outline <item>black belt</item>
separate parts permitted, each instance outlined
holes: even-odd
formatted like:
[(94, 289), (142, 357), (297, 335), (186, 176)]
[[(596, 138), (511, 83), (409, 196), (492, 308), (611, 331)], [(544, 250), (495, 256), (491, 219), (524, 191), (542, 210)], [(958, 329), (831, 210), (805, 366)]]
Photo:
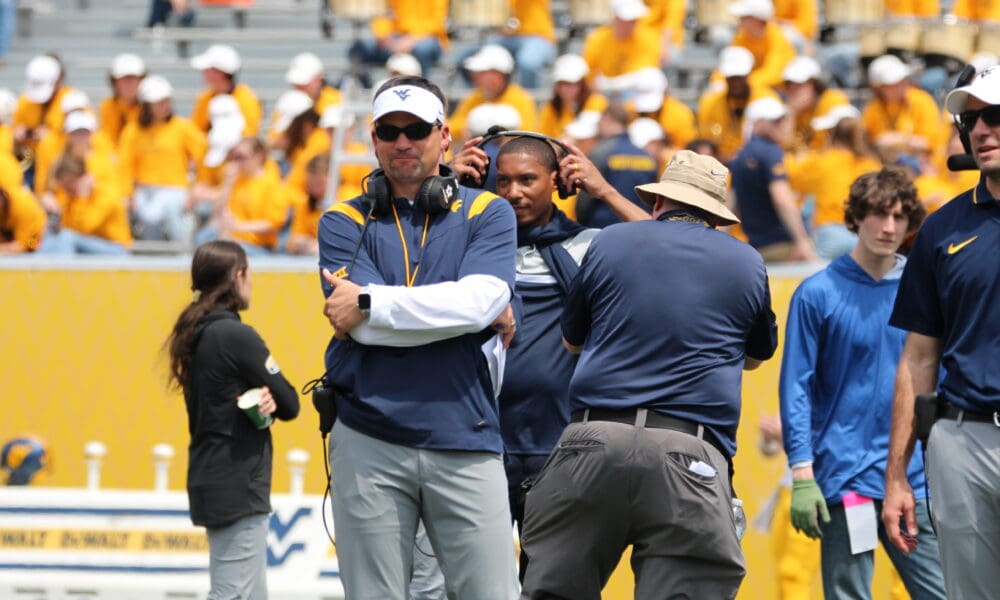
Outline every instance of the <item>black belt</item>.
[(1000, 411), (988, 412), (974, 412), (963, 409), (947, 401), (940, 418), (973, 422), (984, 422), (991, 423), (1000, 428)]
[[(718, 450), (727, 461), (731, 463), (731, 459), (728, 452), (715, 436), (704, 426), (691, 421), (665, 415), (650, 409), (641, 409), (634, 408), (621, 410), (599, 409), (589, 409), (573, 411), (570, 422), (607, 421), (651, 428), (672, 430), (694, 436), (708, 443)], [(646, 418), (642, 422), (643, 413)]]

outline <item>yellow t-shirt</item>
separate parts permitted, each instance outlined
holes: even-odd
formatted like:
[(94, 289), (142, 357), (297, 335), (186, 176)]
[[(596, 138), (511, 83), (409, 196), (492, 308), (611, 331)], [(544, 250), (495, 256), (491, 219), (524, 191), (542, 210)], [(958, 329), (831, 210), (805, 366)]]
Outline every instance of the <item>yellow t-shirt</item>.
[(267, 221), (273, 225), (273, 230), (264, 233), (232, 232), (233, 238), (273, 250), (277, 243), (278, 231), (287, 219), (289, 206), (288, 193), (281, 181), (266, 170), (253, 177), (238, 177), (234, 183), (228, 202), (228, 208), (237, 221)]
[(875, 141), (882, 133), (893, 132), (915, 136), (921, 136), (932, 145), (941, 139), (941, 117), (937, 104), (932, 96), (923, 90), (912, 86), (907, 90), (904, 103), (887, 104), (877, 97), (873, 97), (865, 107), (862, 114), (862, 121), (869, 138)]
[(13, 155), (13, 131), (9, 126), (0, 124), (0, 154), (5, 155)]
[(31, 192), (19, 185), (15, 186), (3, 185), (10, 198), (10, 205), (7, 211), (5, 222), (0, 223), (0, 231), (5, 237), (9, 236), (11, 241), (17, 241), (24, 251), (34, 251), (39, 245), (43, 237), (47, 221), (46, 214)]
[(518, 27), (504, 32), (512, 35), (537, 35), (556, 42), (554, 24), (549, 0), (509, 0), (510, 12), (513, 18), (517, 20)]
[(611, 25), (599, 27), (589, 34), (585, 40), (582, 55), (590, 69), (589, 79), (593, 80), (599, 74), (605, 77), (615, 77), (649, 67), (658, 68), (661, 54), (661, 42), (659, 33), (648, 27), (640, 25), (636, 26), (631, 36), (623, 40), (615, 38)]
[(32, 102), (22, 95), (19, 100), (12, 118), (12, 127), (16, 129), (23, 126), (29, 129), (34, 129), (42, 125), (46, 126), (49, 130), (61, 132), (63, 128), (64, 116), (61, 107), (63, 97), (74, 89), (63, 85), (56, 91), (47, 106)]
[[(726, 93), (727, 89), (723, 89), (709, 92), (700, 99), (697, 112), (697, 118), (699, 137), (710, 140), (718, 146), (722, 162), (726, 162), (732, 159), (743, 144), (743, 117), (735, 115), (730, 108)], [(770, 87), (751, 86), (751, 91), (747, 104), (763, 97), (773, 97), (777, 98), (777, 94)]]
[(671, 35), (671, 44), (677, 48), (683, 48), (685, 39), (684, 21), (686, 14), (686, 0), (643, 0), (650, 12), (639, 20), (640, 26), (645, 26), (658, 33), (669, 30)]
[(740, 31), (733, 38), (731, 45), (744, 47), (754, 55), (754, 65), (748, 79), (752, 85), (760, 85), (774, 87), (782, 83), (782, 74), (786, 66), (796, 55), (794, 47), (777, 24), (773, 22), (768, 22), (765, 28), (764, 35), (759, 38), (751, 38)]
[[(35, 195), (41, 195), (47, 191), (54, 190), (55, 186), (50, 180), (50, 172), (65, 150), (67, 141), (66, 133), (52, 131), (39, 144), (36, 150), (34, 187)], [(99, 178), (104, 185), (118, 185), (117, 181), (118, 177), (115, 167), (117, 163), (117, 158), (113, 144), (103, 131), (92, 132), (91, 141), (91, 149), (87, 156), (88, 172)]]
[[(534, 130), (536, 125), (536, 107), (535, 102), (531, 95), (515, 83), (510, 82), (502, 94), (491, 102), (495, 103), (512, 105), (519, 114), (521, 119), (520, 129), (527, 130)], [(483, 92), (479, 89), (473, 89), (456, 108), (454, 112), (448, 119), (448, 123), (455, 137), (464, 137), (468, 114), (474, 108), (486, 102)]]
[[(241, 83), (235, 86), (231, 94), (238, 104), (245, 119), (244, 136), (253, 137), (258, 135), (261, 122), (263, 109), (259, 99), (250, 87), (245, 84)], [(200, 131), (207, 132), (210, 128), (210, 119), (208, 111), (208, 107), (211, 100), (216, 94), (210, 90), (205, 90), (197, 97), (191, 116), (191, 121)]]
[(978, 184), (980, 174), (979, 171), (962, 171), (956, 172), (944, 171), (938, 173), (918, 176), (914, 182), (920, 199), (929, 214), (935, 211), (958, 195), (974, 187)]
[(579, 112), (590, 111), (602, 112), (608, 107), (608, 101), (603, 95), (596, 93), (591, 93), (578, 113), (564, 108), (561, 112), (557, 112), (551, 101), (543, 103), (539, 114), (538, 131), (545, 135), (558, 138), (562, 136), (567, 125), (575, 119)]
[(866, 173), (877, 171), (881, 168), (880, 162), (872, 157), (856, 156), (849, 150), (842, 148), (830, 148), (825, 150), (810, 152), (798, 159), (786, 155), (785, 165), (790, 184), (794, 190), (802, 194), (813, 194), (815, 201), (814, 227), (844, 223), (844, 207), (849, 195), (850, 186), (857, 177)]
[(12, 154), (4, 154), (0, 153), (0, 187), (7, 189), (11, 189), (21, 187), (23, 182), (23, 173), (19, 163)]
[(205, 135), (190, 121), (182, 117), (174, 116), (168, 122), (141, 129), (137, 123), (128, 125), (122, 133), (119, 158), (122, 186), (125, 195), (131, 195), (135, 185), (187, 187), (189, 183), (188, 171), (191, 165), (202, 161), (207, 145)]
[(776, 19), (789, 22), (808, 40), (814, 39), (817, 35), (818, 27), (817, 0), (774, 0), (774, 15)]
[(957, 17), (972, 20), (977, 20), (1000, 21), (1000, 1), (996, 0), (955, 0), (952, 11)]
[(691, 141), (697, 137), (697, 129), (695, 125), (695, 114), (686, 104), (671, 96), (666, 96), (658, 117), (658, 121), (670, 139), (672, 147), (685, 148)]
[(289, 157), (290, 167), (285, 179), (286, 184), (294, 188), (304, 188), (305, 184), (307, 164), (316, 156), (322, 154), (329, 154), (331, 142), (330, 136), (325, 129), (315, 128), (302, 147)]
[(448, 42), (447, 30), (445, 25), (448, 13), (448, 0), (430, 0), (426, 2), (414, 2), (410, 0), (388, 0), (388, 11), (391, 16), (374, 18), (371, 22), (371, 29), (373, 36), (377, 39), (384, 39), (392, 35), (411, 35), (417, 37), (436, 36), (443, 48), (447, 48)]
[(87, 198), (72, 197), (61, 188), (55, 194), (62, 211), (61, 226), (85, 235), (98, 237), (127, 246), (131, 245), (132, 239), (126, 207), (113, 190), (103, 189), (98, 181)]
[(141, 108), (140, 105), (128, 105), (115, 98), (111, 97), (104, 100), (99, 107), (99, 128), (117, 148), (122, 131), (127, 124), (137, 122)]
[(338, 89), (328, 85), (325, 85), (321, 88), (319, 96), (316, 100), (315, 105), (315, 110), (321, 117), (326, 108), (343, 103), (340, 91)]
[[(886, 9), (888, 14), (892, 16), (925, 17), (931, 17), (941, 15), (940, 4), (938, 0), (885, 0)], [(962, 0), (956, 0), (957, 3)]]

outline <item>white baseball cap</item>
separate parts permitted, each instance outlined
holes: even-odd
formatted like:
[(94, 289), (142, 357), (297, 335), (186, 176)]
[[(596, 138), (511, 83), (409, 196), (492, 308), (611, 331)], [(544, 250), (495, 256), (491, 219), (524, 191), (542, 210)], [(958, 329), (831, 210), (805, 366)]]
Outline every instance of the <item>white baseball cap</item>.
[(985, 69), (977, 74), (969, 84), (953, 90), (947, 94), (945, 101), (946, 109), (953, 114), (958, 114), (965, 111), (969, 96), (976, 98), (989, 105), (995, 105), (1000, 104), (1000, 66), (993, 66)]
[(55, 90), (55, 86), (62, 74), (62, 69), (59, 62), (55, 58), (45, 55), (35, 57), (28, 62), (25, 72), (26, 82), (24, 92), (29, 101), (36, 103), (44, 103), (50, 100)]
[(496, 125), (508, 130), (520, 128), (522, 124), (520, 114), (512, 105), (501, 103), (484, 103), (472, 109), (467, 116), (466, 128), (469, 136), (474, 137), (485, 135), (492, 126)]
[(617, 18), (624, 21), (632, 21), (637, 20), (645, 16), (649, 13), (649, 8), (640, 0), (611, 0), (611, 12)]
[(293, 57), (290, 63), (289, 69), (286, 73), (285, 78), (288, 83), (294, 85), (306, 85), (316, 78), (323, 75), (324, 68), (321, 59), (311, 52), (303, 52)]
[(478, 52), (467, 59), (463, 63), (464, 68), (472, 72), (478, 72), (495, 70), (505, 74), (510, 74), (514, 69), (515, 64), (512, 56), (509, 51), (500, 45), (492, 44), (487, 44), (480, 48)]
[(818, 62), (811, 57), (802, 55), (795, 58), (788, 63), (784, 70), (782, 75), (783, 81), (788, 81), (801, 84), (811, 80), (819, 78), (821, 74), (821, 68)]
[(299, 90), (290, 90), (283, 93), (278, 99), (275, 106), (275, 113), (272, 123), (272, 130), (279, 132), (284, 132), (295, 118), (314, 107), (314, 102), (309, 95)]
[(599, 132), (599, 123), (601, 116), (601, 111), (586, 110), (579, 113), (575, 119), (565, 126), (564, 131), (565, 135), (575, 140), (583, 140), (597, 137)]
[(788, 109), (782, 102), (773, 97), (764, 97), (749, 103), (746, 108), (745, 115), (745, 119), (750, 122), (763, 121), (761, 120), (772, 121), (779, 120), (788, 114)]
[(322, 128), (331, 128), (350, 127), (356, 122), (356, 118), (353, 112), (347, 110), (343, 104), (335, 104), (326, 107), (320, 118), (319, 125)]
[(240, 106), (234, 97), (228, 94), (218, 94), (211, 99), (208, 106), (208, 110), (211, 126), (207, 136), (208, 150), (203, 161), (204, 165), (213, 168), (222, 164), (229, 152), (243, 137), (246, 122)]
[(641, 69), (643, 74), (639, 79), (634, 89), (633, 106), (638, 113), (645, 113), (657, 111), (662, 107), (668, 86), (668, 81), (666, 76), (658, 67)]
[(142, 58), (135, 54), (129, 53), (124, 53), (116, 56), (111, 63), (110, 72), (110, 76), (114, 79), (130, 76), (136, 76), (141, 77), (146, 74), (146, 66)]
[(205, 52), (196, 56), (191, 59), (190, 63), (192, 67), (198, 70), (215, 69), (223, 72), (232, 75), (238, 72), (241, 66), (241, 58), (234, 48), (228, 45), (222, 44), (215, 44), (208, 47)]
[(746, 76), (750, 74), (753, 68), (755, 60), (753, 55), (748, 49), (741, 46), (728, 46), (721, 50), (720, 55), (719, 70), (724, 77), (729, 77)]
[(151, 75), (146, 77), (140, 82), (138, 90), (138, 95), (140, 102), (147, 103), (154, 103), (172, 97), (173, 89), (168, 80), (161, 76), (157, 75)]
[(895, 55), (887, 54), (874, 59), (868, 68), (868, 76), (869, 84), (873, 86), (888, 85), (893, 85), (902, 81), (911, 75), (911, 69)]
[(643, 148), (651, 142), (665, 139), (665, 133), (661, 125), (656, 121), (650, 118), (645, 117), (641, 117), (634, 120), (627, 128), (627, 133), (630, 140), (636, 147)]
[(67, 115), (64, 124), (64, 132), (69, 133), (81, 130), (85, 130), (93, 132), (97, 129), (97, 120), (93, 113), (87, 110), (78, 110)]
[(418, 77), (423, 75), (422, 68), (418, 60), (412, 54), (404, 53), (397, 53), (390, 56), (386, 62), (386, 69), (391, 73), (400, 76), (413, 76)]
[(731, 6), (731, 10), (732, 14), (738, 17), (752, 17), (766, 21), (770, 20), (774, 15), (774, 7), (771, 0), (741, 0)]
[(820, 131), (832, 129), (838, 125), (841, 120), (848, 118), (858, 119), (861, 115), (860, 111), (851, 104), (841, 104), (833, 107), (826, 113), (811, 120), (810, 125), (815, 131)]
[(87, 109), (91, 107), (91, 103), (87, 94), (79, 90), (74, 89), (65, 93), (62, 98), (60, 105), (60, 109), (64, 114), (83, 109)]
[(0, 88), (0, 123), (9, 124), (17, 105), (17, 96), (10, 90), (6, 88)]
[(373, 99), (373, 121), (377, 121), (387, 114), (394, 112), (403, 112), (411, 114), (428, 123), (444, 123), (444, 107), (442, 101), (429, 90), (413, 85), (396, 85), (381, 92)]
[(208, 104), (208, 113), (210, 121), (214, 124), (217, 120), (229, 118), (233, 118), (238, 115), (243, 118), (241, 109), (235, 98), (229, 94), (218, 94), (211, 98)]
[(566, 54), (557, 58), (553, 65), (553, 78), (555, 82), (559, 82), (576, 83), (584, 79), (589, 73), (589, 67), (585, 60), (581, 56), (574, 54)]

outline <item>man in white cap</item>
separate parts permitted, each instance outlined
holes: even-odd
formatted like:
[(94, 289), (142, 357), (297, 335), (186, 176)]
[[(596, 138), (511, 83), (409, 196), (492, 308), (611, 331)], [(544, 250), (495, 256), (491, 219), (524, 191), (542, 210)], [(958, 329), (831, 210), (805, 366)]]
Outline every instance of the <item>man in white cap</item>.
[[(1000, 238), (1000, 68), (992, 67), (981, 71), (970, 84), (949, 92), (945, 107), (959, 118), (961, 128), (970, 135), (972, 154), (981, 173), (980, 184), (953, 199), (927, 218), (917, 235), (904, 269), (890, 325), (909, 331), (897, 373), (882, 519), (890, 540), (905, 553), (921, 543), (916, 523), (914, 496), (905, 476), (917, 433), (926, 442), (926, 466), (931, 498), (930, 513), (936, 528), (948, 598), (984, 600), (995, 597), (1000, 585), (1000, 442), (1000, 370), (995, 366), (1000, 350), (1000, 266), (997, 257)], [(915, 406), (915, 396), (937, 392), (937, 402), (919, 400)]]
[(799, 56), (790, 61), (782, 73), (783, 87), (787, 105), (793, 117), (793, 131), (792, 148), (796, 150), (819, 149), (826, 136), (817, 135), (811, 124), (813, 119), (826, 114), (836, 106), (850, 105), (849, 99), (842, 90), (828, 87), (822, 79), (821, 67), (814, 58), (807, 56)]
[(564, 348), (580, 356), (569, 385), (571, 421), (527, 497), (522, 548), (530, 559), (522, 590), (522, 599), (597, 599), (626, 547), (632, 545), (632, 566), (636, 575), (635, 598), (734, 598), (746, 571), (734, 518), (731, 462), (740, 412), (741, 370), (754, 368), (773, 355), (778, 341), (763, 259), (751, 248), (715, 227), (739, 222), (726, 206), (728, 169), (716, 160), (684, 150), (677, 152), (659, 182), (637, 186), (637, 192), (653, 209), (653, 219), (606, 228), (593, 239), (567, 294), (561, 324)]
[(326, 83), (323, 64), (319, 57), (310, 52), (303, 52), (293, 57), (285, 76), (286, 81), (295, 89), (306, 94), (312, 99), (317, 113), (321, 114), (330, 106), (341, 104), (341, 95), (338, 89)]
[(484, 103), (508, 104), (514, 107), (520, 115), (522, 128), (534, 131), (536, 124), (536, 105), (532, 96), (510, 78), (515, 66), (513, 57), (504, 47), (489, 43), (463, 62), (463, 67), (471, 73), (474, 88), (455, 109), (449, 120), (453, 131), (458, 136), (462, 136), (466, 128), (466, 121), (471, 110)]
[(862, 122), (869, 137), (883, 154), (883, 161), (892, 163), (898, 155), (928, 148), (940, 141), (942, 125), (939, 106), (931, 95), (910, 84), (911, 69), (895, 55), (888, 54), (876, 58), (868, 67), (868, 81), (874, 96), (862, 110)]
[(797, 53), (780, 26), (774, 20), (774, 6), (771, 0), (741, 0), (731, 6), (731, 11), (739, 19), (738, 30), (731, 43), (732, 45), (747, 48), (754, 56), (754, 66), (749, 78), (750, 84), (771, 87), (780, 85), (782, 72), (787, 64)]
[(784, 158), (783, 144), (787, 142), (790, 132), (789, 112), (786, 106), (774, 98), (762, 98), (748, 105), (746, 115), (747, 142), (731, 164), (733, 176), (732, 193), (742, 221), (742, 228), (750, 243), (768, 261), (813, 261), (818, 259), (811, 239), (806, 229), (793, 191), (789, 183), (783, 162)]
[(629, 101), (638, 88), (653, 70), (659, 70), (662, 48), (660, 33), (640, 23), (640, 19), (648, 15), (650, 9), (640, 0), (610, 0), (611, 23), (597, 28), (589, 34), (585, 40), (582, 55), (590, 69), (589, 78), (602, 93), (617, 96), (620, 101)]
[(326, 355), (327, 385), (336, 390), (337, 421), (333, 426), (330, 448), (334, 518), (342, 580), (348, 597), (405, 598), (413, 561), (413, 539), (422, 520), (444, 575), (448, 597), (506, 600), (516, 597), (517, 585), (496, 398), (505, 348), (517, 328), (509, 305), (515, 277), (516, 221), (511, 204), (494, 194), (459, 186), (453, 171), (439, 162), (450, 141), (443, 92), (424, 78), (403, 77), (390, 80), (377, 91), (373, 104), (372, 142), (381, 168), (370, 175), (360, 197), (333, 205), (320, 219), (319, 258), (327, 300), (323, 311), (335, 329)]
[(112, 89), (112, 95), (101, 102), (98, 112), (99, 116), (100, 130), (117, 146), (122, 131), (126, 124), (137, 121), (139, 113), (138, 86), (148, 70), (142, 58), (137, 55), (129, 53), (124, 53), (115, 56), (109, 70), (109, 82)]
[(362, 65), (383, 66), (391, 55), (399, 53), (412, 54), (421, 65), (422, 74), (428, 75), (448, 44), (446, 24), (448, 8), (448, 2), (421, 3), (408, 0), (387, 0), (388, 15), (370, 20), (371, 37), (357, 39), (351, 46), (348, 53), (356, 76), (365, 88), (371, 87), (371, 77)]
[(191, 120), (201, 131), (208, 132), (210, 121), (208, 113), (208, 105), (213, 96), (220, 94), (229, 94), (239, 103), (246, 123), (244, 134), (251, 137), (258, 135), (262, 116), (262, 106), (257, 96), (247, 84), (237, 82), (237, 76), (241, 67), (241, 58), (233, 47), (223, 44), (213, 44), (202, 53), (191, 59), (190, 63), (193, 68), (201, 71), (206, 88), (197, 98), (192, 111)]
[(18, 158), (30, 165), (25, 174), (25, 182), (31, 186), (33, 179), (33, 157), (38, 143), (49, 131), (62, 132), (64, 116), (60, 108), (62, 96), (73, 89), (63, 85), (64, 73), (61, 62), (52, 55), (40, 55), (31, 59), (26, 66), (24, 91), (20, 98), (11, 123), (14, 139), (14, 151)]

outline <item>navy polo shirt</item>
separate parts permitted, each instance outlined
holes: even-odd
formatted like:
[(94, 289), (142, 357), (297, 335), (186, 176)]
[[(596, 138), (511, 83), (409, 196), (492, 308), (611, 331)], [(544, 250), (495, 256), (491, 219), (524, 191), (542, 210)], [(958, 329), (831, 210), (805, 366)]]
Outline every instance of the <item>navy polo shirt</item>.
[(996, 365), (1000, 352), (1000, 206), (981, 179), (976, 187), (956, 197), (927, 218), (917, 236), (901, 280), (890, 324), (899, 328), (940, 339), (942, 345), (941, 364), (945, 375), (939, 383), (939, 392), (949, 401), (966, 410), (985, 413), (1000, 410), (1000, 368)]
[(758, 136), (753, 136), (730, 164), (732, 187), (739, 209), (742, 228), (751, 246), (758, 248), (777, 243), (791, 241), (791, 236), (779, 219), (769, 189), (771, 183), (778, 180), (786, 180), (787, 176), (783, 164), (784, 153), (780, 146), (771, 140)]
[(672, 212), (655, 220), (620, 224), (607, 228), (594, 239), (569, 292), (562, 320), (562, 334), (571, 344), (584, 346), (570, 384), (571, 409), (600, 408), (617, 410), (643, 407), (706, 425), (733, 455), (739, 417), (741, 384), (745, 356), (761, 359), (771, 358), (778, 342), (763, 259), (750, 246), (704, 224), (670, 219)]
[[(646, 151), (634, 145), (625, 132), (608, 138), (595, 149), (592, 159), (594, 163), (608, 183), (627, 199), (647, 212), (651, 212), (650, 207), (640, 199), (635, 191), (635, 186), (647, 184), (658, 180), (657, 163)], [(621, 221), (609, 206), (600, 200), (592, 200), (592, 210), (580, 220), (581, 224), (593, 228), (602, 228)]]

